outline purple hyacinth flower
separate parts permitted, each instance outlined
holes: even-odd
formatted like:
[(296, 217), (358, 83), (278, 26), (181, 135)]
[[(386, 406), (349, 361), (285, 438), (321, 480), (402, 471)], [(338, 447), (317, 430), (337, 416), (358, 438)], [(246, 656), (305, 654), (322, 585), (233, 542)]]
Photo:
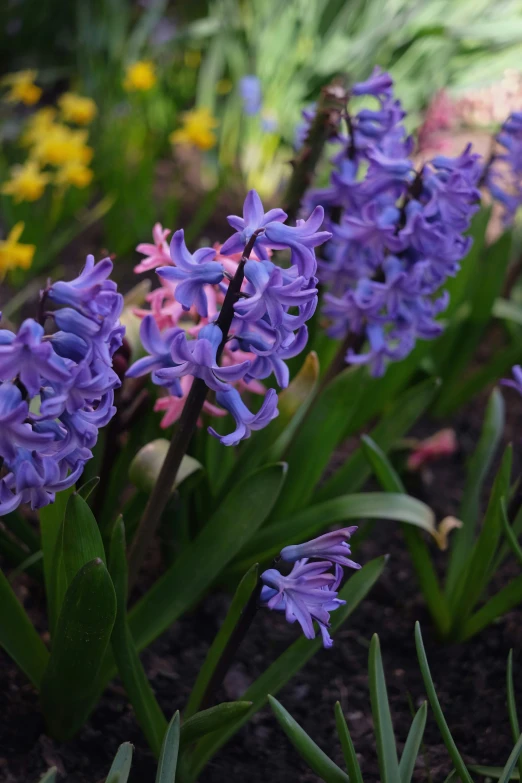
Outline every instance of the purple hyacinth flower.
[(199, 331), (197, 340), (187, 340), (185, 332), (176, 335), (172, 341), (171, 348), (171, 357), (176, 366), (168, 368), (157, 370), (156, 375), (161, 382), (173, 383), (174, 379), (189, 375), (203, 379), (209, 388), (218, 391), (229, 389), (228, 383), (242, 379), (249, 368), (251, 363), (247, 360), (236, 365), (225, 367), (218, 366), (216, 356), (223, 337), (221, 330), (216, 324), (208, 324)]
[(356, 569), (362, 568), (360, 565), (352, 560), (347, 556), (351, 554), (351, 550), (348, 541), (357, 529), (357, 526), (351, 526), (346, 528), (328, 533), (312, 540), (299, 545), (294, 545), (288, 546), (282, 549), (280, 555), (283, 560), (287, 562), (295, 562), (303, 558), (311, 558), (323, 560), (328, 560), (334, 563)]
[(382, 70), (379, 66), (375, 66), (371, 76), (365, 81), (354, 84), (351, 90), (352, 94), (357, 96), (370, 95), (377, 97), (391, 97), (393, 85), (393, 81), (390, 75)]
[(180, 229), (174, 233), (170, 245), (170, 255), (175, 266), (160, 267), (156, 271), (161, 280), (177, 283), (175, 297), (185, 310), (189, 310), (194, 304), (201, 317), (208, 317), (208, 306), (206, 294), (204, 289), (205, 285), (216, 285), (222, 282), (224, 274), (223, 266), (215, 261), (216, 251), (211, 248), (199, 248), (193, 255), (188, 251), (184, 239), (184, 230)]
[(282, 325), (288, 307), (299, 306), (311, 301), (317, 297), (317, 289), (313, 287), (307, 287), (307, 280), (301, 276), (291, 278), (288, 274), (285, 281), (285, 271), (268, 261), (260, 262), (250, 260), (245, 265), (245, 277), (251, 286), (246, 291), (248, 296), (240, 300), (233, 306), (237, 317), (250, 321), (260, 320), (266, 314), (271, 325), (276, 329)]
[[(150, 372), (154, 384), (165, 385), (161, 378), (157, 377), (157, 371), (163, 369), (174, 366), (171, 354), (172, 341), (178, 334), (184, 334), (183, 328), (175, 327), (168, 329), (161, 333), (153, 316), (147, 314), (140, 325), (140, 339), (149, 356), (144, 357), (136, 361), (126, 372), (126, 377), (140, 377)], [(182, 392), (179, 379), (175, 378), (169, 389), (170, 394), (181, 397)]]
[(513, 379), (501, 379), (501, 385), (515, 389), (518, 393), (522, 395), (522, 367), (519, 365), (514, 365), (512, 371)]
[[(291, 623), (298, 621), (306, 638), (311, 639), (315, 638), (314, 620), (326, 630), (330, 623), (329, 612), (334, 610), (346, 602), (338, 598), (337, 590), (342, 574), (342, 569), (334, 574), (327, 572), (331, 565), (330, 561), (309, 563), (305, 558), (296, 562), (290, 574), (285, 576), (275, 569), (269, 569), (260, 576), (264, 586), (261, 593), (261, 603), (270, 609), (285, 612), (286, 620)], [(331, 646), (327, 639), (323, 635), (324, 646)]]
[(113, 269), (111, 258), (105, 258), (96, 264), (93, 255), (88, 255), (83, 269), (79, 276), (71, 281), (58, 281), (52, 285), (46, 293), (49, 299), (57, 304), (64, 305), (77, 309), (88, 314), (107, 315), (112, 306), (114, 297), (118, 297), (116, 285), (113, 281), (107, 280)]
[(9, 460), (14, 460), (19, 448), (42, 450), (53, 438), (52, 434), (36, 433), (27, 421), (29, 413), (29, 407), (27, 402), (23, 400), (20, 389), (11, 383), (5, 382), (0, 384), (0, 457)]
[(261, 83), (258, 77), (254, 75), (245, 75), (240, 81), (239, 88), (245, 114), (250, 116), (254, 116), (258, 114), (262, 105), (262, 98)]
[(292, 358), (302, 352), (308, 341), (308, 331), (306, 326), (301, 326), (296, 333), (290, 332), (283, 336), (279, 335), (279, 342), (274, 346), (267, 347), (246, 335), (243, 339), (245, 344), (249, 344), (249, 350), (256, 354), (256, 358), (252, 363), (245, 377), (246, 380), (255, 379), (265, 379), (273, 372), (280, 387), (287, 388), (289, 381), (289, 369), (284, 360)]
[[(220, 251), (222, 255), (230, 255), (241, 252), (256, 230), (263, 229), (268, 224), (274, 224), (281, 223), (286, 220), (287, 215), (281, 208), (272, 209), (265, 213), (261, 199), (255, 190), (251, 190), (247, 195), (243, 208), (243, 217), (235, 216), (228, 216), (227, 221), (237, 231), (223, 245)], [(259, 259), (268, 260), (268, 255), (265, 249), (271, 246), (265, 236), (262, 234), (256, 238), (254, 248)]]
[(271, 222), (265, 225), (265, 238), (273, 249), (281, 249), (290, 248), (292, 254), (291, 261), (296, 264), (300, 275), (308, 279), (314, 275), (317, 267), (315, 256), (313, 249), (331, 238), (331, 232), (318, 230), (324, 222), (324, 210), (322, 206), (317, 206), (307, 220), (298, 220), (295, 227), (285, 225), (280, 222)]
[(12, 336), (11, 341), (0, 344), (0, 381), (10, 381), (17, 377), (26, 389), (30, 397), (36, 397), (45, 379), (61, 384), (65, 384), (71, 380), (71, 372), (64, 360), (55, 353), (49, 341), (43, 341), (44, 333), (43, 327), (32, 319), (26, 319), (20, 327), (17, 334)]
[(278, 400), (276, 391), (269, 388), (258, 412), (254, 414), (244, 404), (238, 391), (231, 386), (228, 390), (216, 392), (216, 402), (227, 410), (235, 418), (236, 428), (232, 433), (222, 436), (211, 427), (207, 428), (209, 433), (220, 440), (224, 446), (235, 446), (242, 440), (250, 437), (251, 431), (263, 429), (273, 419), (278, 416), (277, 404)]

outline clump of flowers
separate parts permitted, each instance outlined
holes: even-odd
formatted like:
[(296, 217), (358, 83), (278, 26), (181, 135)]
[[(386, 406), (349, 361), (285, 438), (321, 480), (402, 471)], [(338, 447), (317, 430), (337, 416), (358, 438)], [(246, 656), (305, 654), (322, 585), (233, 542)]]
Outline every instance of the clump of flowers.
[[(436, 318), (447, 307), (448, 295), (439, 291), (448, 277), (456, 275), (461, 260), (468, 252), (472, 240), (464, 235), (481, 198), (477, 188), (482, 168), (479, 156), (472, 154), (469, 146), (456, 158), (437, 156), (416, 172), (412, 160), (413, 140), (407, 135), (403, 123), (405, 113), (393, 94), (393, 83), (388, 74), (376, 69), (369, 80), (352, 86), (351, 97), (377, 101), (377, 108), (363, 108), (354, 113), (347, 109), (345, 117), (347, 133), (336, 136), (340, 149), (333, 161), (334, 165), (329, 188), (309, 192), (308, 205), (323, 204), (326, 210), (326, 225), (333, 235), (320, 266), (320, 280), (327, 285), (324, 312), (330, 322), (329, 335), (346, 341), (346, 362), (369, 364), (374, 375), (382, 375), (389, 360), (402, 360), (413, 348), (417, 339), (433, 339), (443, 330)], [(365, 342), (369, 349), (360, 351)]]
[(5, 277), (6, 273), (17, 268), (26, 269), (30, 268), (36, 248), (34, 245), (21, 243), (19, 241), (24, 229), (24, 223), (21, 221), (14, 225), (8, 235), (4, 240), (0, 240), (0, 281)]
[(497, 148), (492, 154), (483, 174), (483, 181), (494, 199), (502, 205), (504, 210), (504, 222), (507, 226), (512, 223), (516, 213), (522, 202), (522, 112), (513, 112), (504, 123), (496, 139)]
[(64, 121), (79, 125), (89, 125), (94, 119), (97, 113), (97, 107), (95, 102), (89, 97), (79, 95), (70, 91), (61, 95), (58, 100), (58, 104)]
[(182, 127), (172, 132), (169, 137), (169, 141), (173, 144), (178, 144), (192, 146), (204, 151), (208, 150), (215, 146), (217, 139), (214, 129), (220, 124), (207, 107), (201, 107), (182, 114)]
[(338, 598), (338, 590), (344, 574), (343, 566), (359, 570), (360, 566), (350, 558), (351, 550), (348, 542), (357, 527), (353, 526), (328, 533), (303, 544), (288, 546), (281, 551), (280, 558), (285, 562), (293, 564), (292, 570), (286, 576), (274, 567), (263, 572), (261, 578), (263, 585), (260, 598), (262, 605), (276, 611), (284, 612), (287, 622), (292, 623), (298, 621), (306, 638), (311, 639), (315, 638), (314, 620), (318, 625), (325, 649), (334, 645), (328, 631), (330, 623), (330, 613), (347, 602)]
[[(120, 385), (120, 380), (112, 366), (112, 357), (122, 343), (124, 330), (118, 321), (124, 301), (109, 277), (113, 263), (107, 258), (95, 264), (93, 256), (88, 256), (85, 268), (77, 278), (69, 282), (55, 282), (42, 292), (41, 319), (27, 318), (16, 332), (0, 328), (0, 514), (7, 514), (23, 503), (29, 503), (34, 510), (54, 501), (55, 493), (73, 485), (80, 476), (97, 440), (99, 428), (107, 424), (114, 414), (114, 389)], [(53, 325), (47, 333), (45, 325)]]
[[(139, 245), (138, 249), (147, 256), (137, 267), (137, 272), (155, 268), (162, 285), (148, 296), (152, 311), (137, 311), (142, 318), (141, 339), (149, 355), (135, 363), (127, 373), (132, 377), (151, 373), (152, 381), (166, 390), (168, 396), (159, 400), (156, 407), (167, 412), (162, 423), (164, 427), (178, 418), (194, 378), (200, 378), (215, 395), (216, 408), (206, 403), (207, 412), (233, 416), (237, 426), (232, 433), (221, 437), (211, 426), (208, 431), (226, 445), (235, 445), (255, 430), (266, 426), (277, 414), (277, 395), (274, 389), (265, 390), (261, 382), (273, 374), (280, 388), (288, 386), (289, 372), (285, 360), (302, 353), (307, 341), (306, 321), (314, 314), (317, 302), (315, 247), (330, 238), (330, 233), (318, 231), (323, 221), (323, 208), (318, 206), (306, 222), (301, 220), (293, 227), (284, 224), (287, 214), (279, 208), (265, 213), (257, 192), (251, 190), (244, 203), (243, 216), (231, 216), (227, 219), (236, 232), (220, 247), (198, 249), (193, 255), (185, 245), (183, 229), (175, 232), (168, 248), (166, 242), (167, 231), (157, 224), (154, 229), (154, 244)], [(251, 412), (243, 401), (240, 392), (245, 390), (266, 395), (258, 412)], [(290, 249), (290, 266), (282, 269), (270, 260), (271, 250)], [(230, 313), (230, 328), (223, 327), (224, 305), (230, 286), (234, 286), (233, 309)]]
[(153, 62), (144, 60), (131, 63), (126, 69), (123, 85), (124, 89), (128, 92), (145, 92), (150, 90), (156, 85), (157, 79), (156, 70)]
[(32, 106), (39, 101), (43, 90), (35, 84), (37, 70), (23, 70), (12, 74), (8, 74), (1, 80), (1, 84), (9, 88), (7, 93), (3, 96), (5, 101), (11, 103), (22, 103), (28, 106)]

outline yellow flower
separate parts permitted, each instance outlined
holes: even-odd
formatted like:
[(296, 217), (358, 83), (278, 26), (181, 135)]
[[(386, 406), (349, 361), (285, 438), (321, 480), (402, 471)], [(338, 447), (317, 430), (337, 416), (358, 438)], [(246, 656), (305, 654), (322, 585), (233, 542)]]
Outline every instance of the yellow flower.
[(84, 188), (88, 186), (92, 180), (93, 176), (93, 171), (83, 164), (76, 161), (72, 161), (67, 163), (57, 171), (55, 178), (56, 185), (72, 185), (78, 188)]
[(123, 84), (125, 90), (129, 92), (134, 91), (146, 91), (151, 89), (155, 85), (157, 80), (154, 63), (150, 61), (137, 61), (127, 67), (125, 78)]
[(218, 95), (223, 95), (228, 94), (231, 90), (233, 86), (232, 80), (225, 78), (219, 80), (216, 84), (216, 91)]
[(37, 162), (29, 159), (25, 164), (13, 166), (11, 170), (11, 179), (6, 182), (2, 187), (3, 194), (11, 195), (17, 203), (24, 201), (35, 201), (40, 199), (43, 194), (46, 185), (50, 179), (49, 175), (41, 171)]
[(187, 50), (184, 54), (184, 61), (186, 66), (190, 68), (197, 68), (201, 61), (201, 52), (197, 50)]
[(6, 273), (12, 269), (17, 268), (28, 269), (31, 265), (35, 251), (35, 245), (19, 244), (18, 241), (24, 229), (24, 222), (19, 222), (13, 228), (6, 239), (0, 241), (0, 280), (4, 277)]
[(93, 149), (86, 145), (88, 134), (85, 130), (72, 130), (65, 125), (53, 124), (44, 130), (34, 144), (31, 155), (43, 165), (47, 164), (57, 166), (63, 166), (70, 162), (81, 163), (86, 165), (91, 161), (93, 154)]
[(65, 121), (81, 125), (87, 125), (92, 122), (97, 112), (97, 107), (95, 103), (91, 98), (75, 94), (75, 93), (68, 92), (61, 95), (58, 100), (58, 104), (61, 110), (62, 115)]
[(45, 107), (35, 112), (25, 123), (25, 130), (19, 142), (24, 146), (30, 146), (36, 143), (44, 133), (48, 132), (53, 125), (57, 113), (55, 108), (51, 107)]
[(182, 114), (182, 128), (171, 133), (169, 137), (170, 142), (174, 144), (185, 144), (197, 147), (202, 150), (207, 150), (216, 145), (216, 134), (211, 130), (215, 128), (220, 124), (213, 116), (208, 108), (202, 107)]
[(2, 79), (2, 83), (10, 87), (9, 92), (5, 95), (4, 99), (8, 102), (16, 103), (21, 102), (27, 105), (34, 105), (39, 99), (43, 90), (34, 84), (37, 74), (37, 70), (25, 70), (9, 74)]

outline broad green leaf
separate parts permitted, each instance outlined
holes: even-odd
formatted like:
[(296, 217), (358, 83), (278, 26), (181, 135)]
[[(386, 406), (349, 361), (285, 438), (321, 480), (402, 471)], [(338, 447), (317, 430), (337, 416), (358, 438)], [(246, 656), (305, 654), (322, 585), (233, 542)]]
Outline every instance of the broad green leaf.
[(180, 740), (180, 716), (179, 711), (176, 711), (168, 726), (164, 739), (158, 764), (156, 779), (156, 783), (175, 783), (176, 773)]
[(522, 602), (522, 575), (514, 579), (490, 599), (476, 612), (467, 620), (455, 637), (457, 640), (462, 641), (471, 637), (492, 623), (494, 620), (512, 609)]
[(383, 783), (401, 783), (396, 745), (387, 692), (378, 636), (374, 634), (371, 641), (369, 656), (369, 677), (370, 695), (380, 774)]
[(70, 739), (83, 724), (93, 707), (98, 693), (97, 684), (100, 667), (108, 647), (116, 613), (116, 598), (110, 577), (102, 561), (97, 559), (85, 565), (72, 581), (66, 593), (58, 623), (50, 659), (41, 686), (42, 706), (51, 735), (61, 740)]
[(39, 689), (49, 658), (49, 654), (42, 640), (38, 634), (2, 571), (0, 569), (0, 644), (35, 686)]
[(57, 778), (57, 767), (52, 767), (40, 778), (38, 783), (55, 783)]
[(401, 783), (410, 783), (413, 775), (415, 765), (419, 752), (425, 728), (427, 716), (427, 702), (423, 702), (416, 714), (412, 722), (406, 741), (400, 761), (399, 768)]
[(130, 613), (131, 630), (138, 650), (142, 649), (169, 627), (178, 617), (199, 599), (267, 518), (278, 496), (286, 474), (286, 465), (280, 464), (264, 467), (247, 477), (231, 490), (198, 536), (183, 552), (182, 556), (154, 585)]
[(208, 734), (240, 719), (250, 710), (252, 703), (248, 701), (235, 701), (222, 703), (208, 709), (198, 712), (190, 717), (182, 723), (180, 737), (180, 747), (185, 747)]
[[(432, 560), (429, 550), (419, 531), (413, 529), (409, 524), (402, 524), (403, 533), (423, 596), (434, 620), (441, 634), (446, 634), (450, 626), (450, 619), (448, 603), (446, 597), (441, 588)], [(384, 453), (368, 436), (362, 436), (362, 449), (376, 476), (383, 489), (389, 492), (404, 492), (403, 483)]]
[[(520, 735), (520, 730), (515, 695), (513, 675), (513, 650), (511, 649), (508, 654), (506, 682), (507, 690), (507, 699), (508, 713), (513, 740), (515, 743)], [(519, 779), (522, 775), (522, 762), (520, 757), (518, 762), (519, 774)]]
[(111, 767), (107, 776), (106, 783), (127, 783), (131, 768), (134, 747), (131, 743), (127, 742), (120, 745), (112, 763)]
[(66, 506), (70, 496), (74, 491), (74, 486), (57, 494), (54, 503), (40, 509), (39, 515), (43, 556), (44, 577), (50, 628), (54, 628), (58, 615), (55, 605), (55, 570), (54, 561), (58, 534), (64, 518)]
[(432, 679), (425, 651), (419, 622), (415, 623), (415, 639), (417, 654), (425, 687), (432, 710), (443, 740), (452, 762), (460, 778), (462, 783), (474, 783), (452, 737), (451, 733), (441, 708)]
[(351, 783), (363, 783), (362, 775), (354, 746), (342, 710), (340, 703), (336, 701), (335, 708), (335, 715), (337, 732), (340, 740), (344, 758), (348, 773)]
[(393, 520), (410, 524), (421, 528), (433, 535), (436, 533), (434, 514), (430, 508), (421, 501), (404, 494), (373, 492), (342, 496), (312, 506), (293, 515), (287, 519), (272, 524), (261, 530), (254, 536), (240, 556), (241, 560), (234, 564), (234, 571), (244, 571), (253, 560), (266, 561), (277, 555), (283, 546), (302, 542), (324, 532), (332, 524), (349, 520), (370, 519)]
[(121, 516), (114, 526), (110, 549), (110, 573), (115, 591), (117, 603), (117, 612), (111, 639), (113, 653), (124, 688), (149, 745), (155, 755), (159, 756), (163, 740), (167, 727), (167, 721), (157, 701), (139, 658), (127, 621), (127, 593), (128, 575), (124, 524)]
[[(140, 449), (132, 461), (129, 470), (129, 478), (136, 487), (142, 491), (150, 493), (156, 481), (166, 456), (170, 443), (166, 438), (159, 438), (147, 444)], [(202, 468), (201, 464), (191, 456), (185, 454), (172, 486), (172, 491), (191, 475)]]
[(312, 770), (316, 774), (327, 783), (349, 783), (349, 776), (339, 768), (309, 736), (280, 703), (273, 697), (268, 694), (268, 701), (279, 724), (298, 753)]
[[(252, 702), (252, 707), (245, 716), (230, 727), (204, 739), (196, 746), (190, 771), (192, 780), (196, 778), (209, 760), (226, 741), (237, 732), (249, 718), (265, 705), (269, 694), (275, 695), (290, 679), (320, 649), (322, 641), (319, 637), (311, 641), (301, 637), (288, 648), (247, 690), (241, 698)], [(339, 598), (346, 601), (345, 605), (336, 610), (331, 617), (330, 633), (334, 633), (343, 624), (369, 592), (383, 571), (387, 558), (383, 556), (368, 563), (351, 577), (339, 594)]]
[(522, 564), (522, 549), (510, 524), (508, 519), (505, 501), (503, 498), (501, 501), (501, 519), (504, 532), (510, 548), (521, 566)]
[[(370, 433), (372, 440), (386, 453), (400, 438), (404, 436), (426, 409), (433, 399), (440, 383), (435, 379), (429, 379), (408, 390), (392, 403), (388, 411), (384, 413), (380, 422), (374, 427)], [(367, 462), (361, 449), (357, 449), (338, 471), (319, 488), (314, 495), (314, 501), (320, 502), (360, 489), (371, 473), (371, 469)]]
[(349, 368), (333, 379), (319, 395), (307, 413), (284, 455), (289, 467), (288, 477), (272, 517), (279, 520), (284, 518), (307, 505), (331, 458), (333, 452), (342, 438), (343, 428), (355, 412), (362, 387), (362, 368)]
[[(85, 564), (97, 558), (104, 561), (105, 555), (103, 543), (96, 519), (87, 503), (80, 494), (73, 492), (68, 499), (63, 521), (60, 527), (56, 542), (54, 565), (55, 578), (53, 596), (55, 622), (58, 619), (64, 597), (68, 587), (76, 575)], [(51, 629), (54, 634), (55, 625)]]
[(454, 534), (446, 580), (446, 591), (449, 596), (454, 590), (472, 546), (480, 512), (480, 501), (483, 485), (488, 473), (500, 441), (504, 427), (504, 401), (499, 391), (495, 389), (490, 397), (479, 442), (469, 462), (465, 488), (459, 516), (464, 526)]
[(256, 563), (248, 571), (242, 579), (237, 588), (226, 616), (211, 646), (191, 692), (184, 714), (186, 720), (197, 712), (217, 665), (248, 602), (257, 584), (259, 567)]
[(512, 458), (512, 449), (509, 445), (506, 450), (492, 489), (483, 525), (478, 538), (475, 543), (467, 560), (465, 568), (453, 594), (449, 596), (455, 631), (460, 632), (463, 623), (468, 617), (481, 597), (493, 574), (491, 568), (494, 561), (497, 548), (502, 535), (502, 501), (509, 493)]

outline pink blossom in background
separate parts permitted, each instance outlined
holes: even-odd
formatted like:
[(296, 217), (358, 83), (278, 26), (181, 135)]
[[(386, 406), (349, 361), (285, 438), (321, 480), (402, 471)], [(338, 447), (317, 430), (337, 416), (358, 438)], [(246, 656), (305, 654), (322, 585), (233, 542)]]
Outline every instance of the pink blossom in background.
[(136, 251), (146, 256), (134, 269), (134, 273), (141, 273), (152, 270), (160, 266), (168, 265), (172, 265), (168, 245), (166, 239), (171, 232), (171, 229), (163, 229), (162, 225), (158, 221), (153, 228), (153, 244), (149, 243), (142, 243), (137, 246)]
[(418, 132), (418, 141), (417, 150), (419, 154), (429, 151), (438, 151), (445, 150), (451, 147), (451, 142), (441, 132), (450, 130), (454, 127), (456, 116), (455, 108), (451, 99), (445, 90), (439, 90), (432, 100), (425, 114), (424, 121)]
[(439, 431), (425, 440), (418, 442), (414, 449), (408, 458), (407, 467), (414, 472), (420, 469), (430, 462), (445, 457), (450, 456), (456, 452), (458, 447), (455, 431), (450, 428), (446, 428)]

